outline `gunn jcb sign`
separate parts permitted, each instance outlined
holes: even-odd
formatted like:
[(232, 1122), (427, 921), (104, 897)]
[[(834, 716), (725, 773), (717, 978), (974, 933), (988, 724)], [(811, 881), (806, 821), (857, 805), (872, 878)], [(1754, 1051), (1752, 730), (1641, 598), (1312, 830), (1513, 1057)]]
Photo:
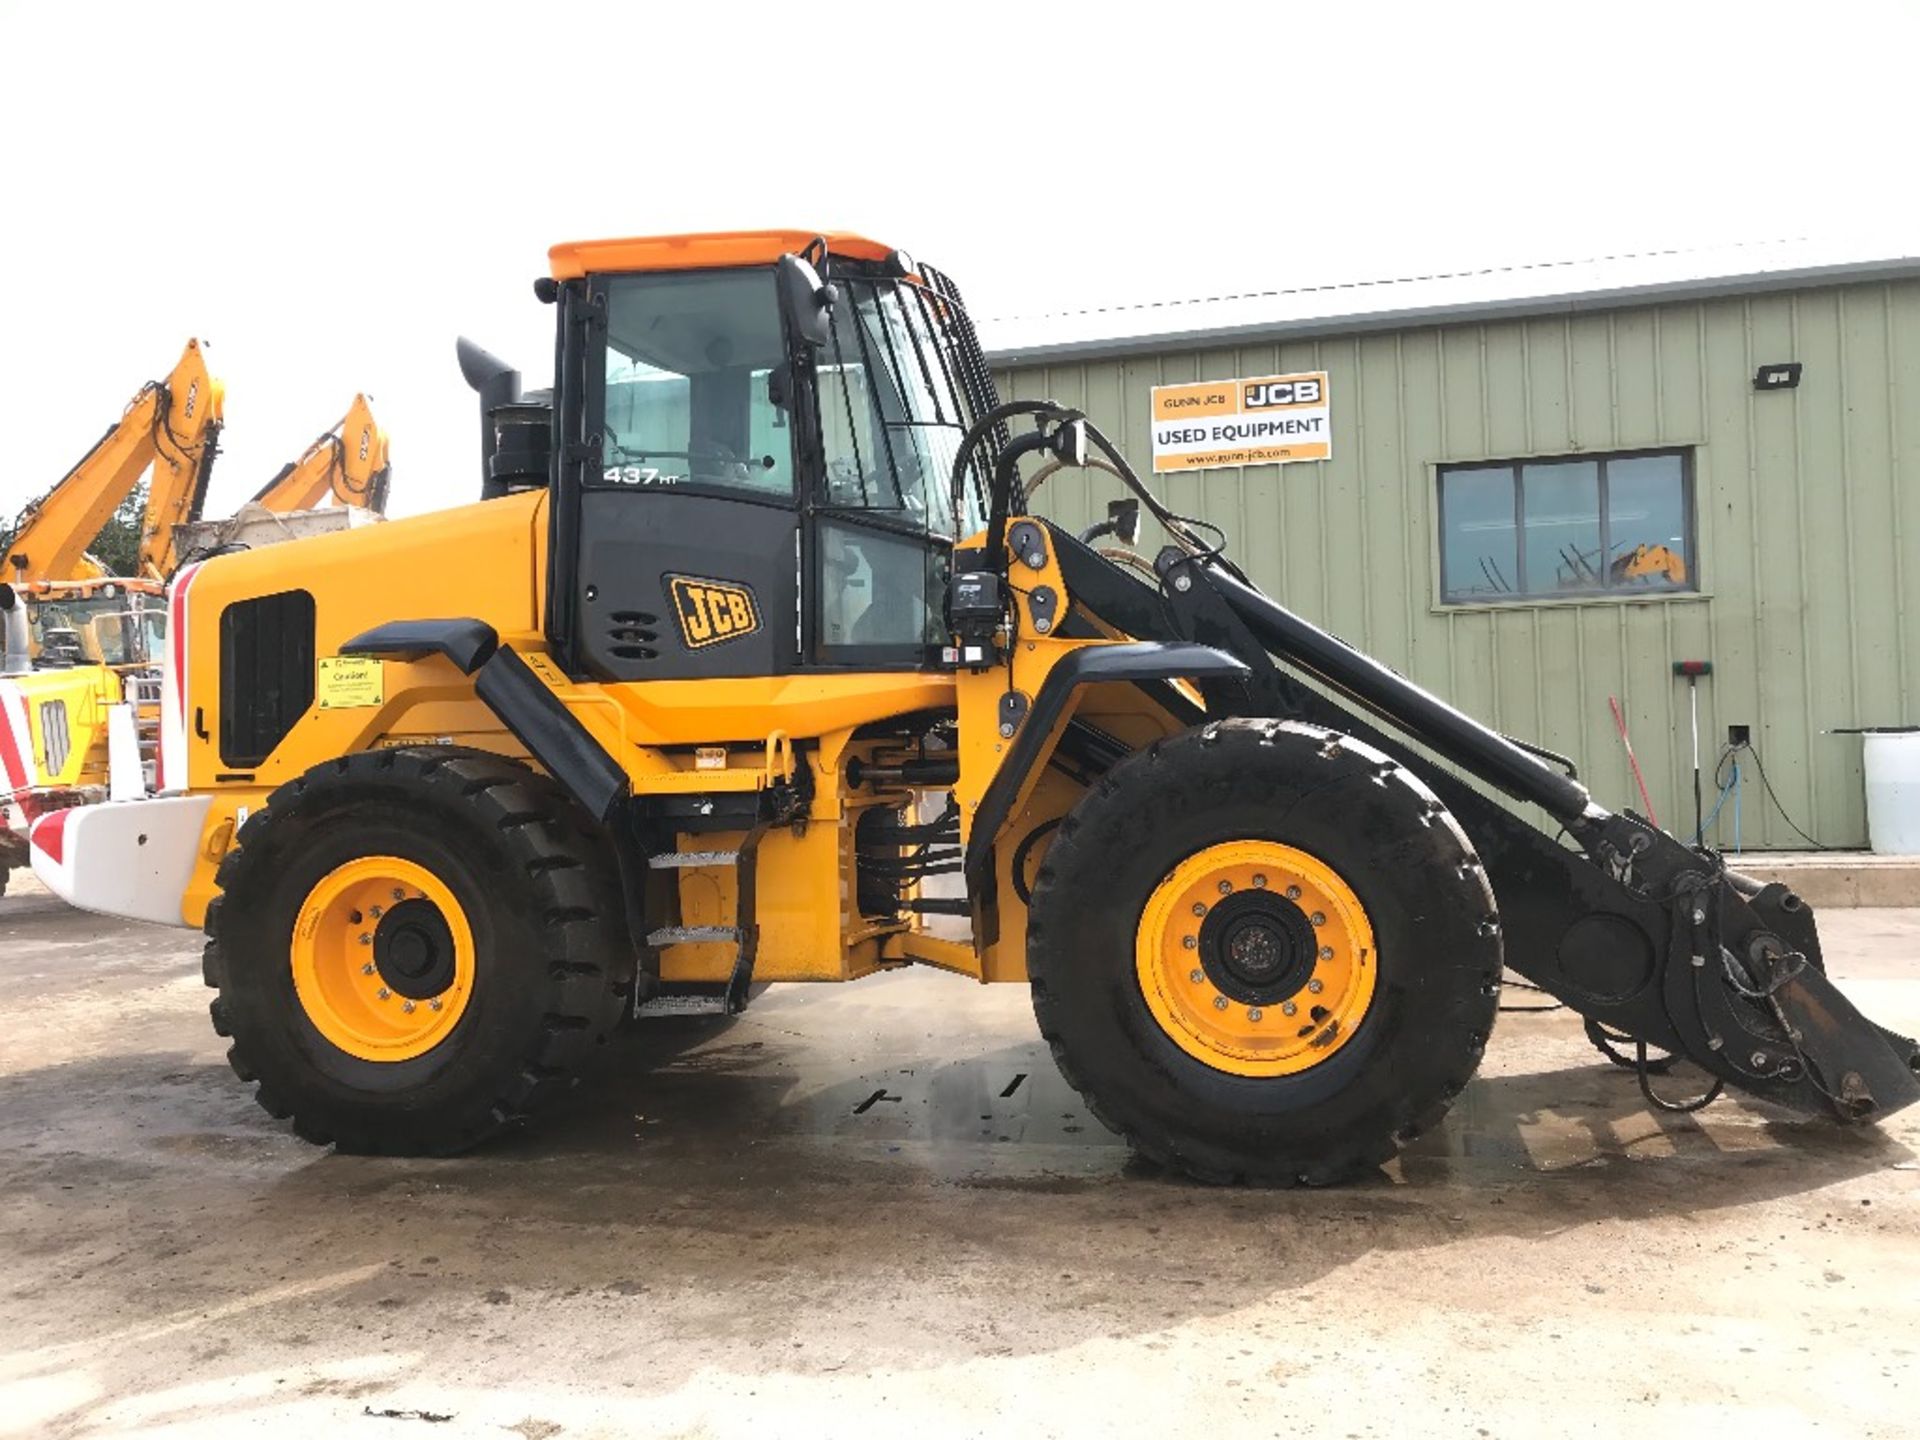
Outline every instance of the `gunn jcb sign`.
[(1153, 469), (1159, 473), (1218, 467), (1275, 464), (1331, 458), (1328, 376), (1323, 371), (1153, 387), (1151, 394)]

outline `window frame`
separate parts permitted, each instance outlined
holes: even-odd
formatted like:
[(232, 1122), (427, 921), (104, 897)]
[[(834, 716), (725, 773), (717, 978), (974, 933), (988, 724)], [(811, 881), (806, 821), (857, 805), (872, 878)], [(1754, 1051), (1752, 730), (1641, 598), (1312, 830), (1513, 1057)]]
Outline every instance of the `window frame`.
[[(1435, 604), (1445, 609), (1551, 605), (1558, 603), (1615, 603), (1694, 598), (1705, 594), (1699, 571), (1699, 520), (1696, 499), (1696, 445), (1664, 445), (1648, 447), (1445, 462), (1434, 465), (1435, 532)], [(1524, 467), (1563, 464), (1595, 464), (1600, 552), (1611, 553), (1611, 494), (1608, 470), (1609, 462), (1668, 457), (1679, 459), (1686, 581), (1681, 585), (1656, 588), (1609, 586), (1533, 590), (1526, 587), (1525, 498)], [(1447, 563), (1447, 477), (1455, 472), (1509, 469), (1512, 475), (1516, 590), (1506, 595), (1454, 593)]]

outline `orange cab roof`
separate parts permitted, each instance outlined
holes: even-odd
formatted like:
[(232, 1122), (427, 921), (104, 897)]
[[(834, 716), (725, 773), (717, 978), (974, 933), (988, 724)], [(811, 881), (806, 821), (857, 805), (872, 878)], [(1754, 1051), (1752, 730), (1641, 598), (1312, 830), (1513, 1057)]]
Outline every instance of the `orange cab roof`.
[[(616, 239), (561, 243), (550, 248), (551, 275), (557, 280), (576, 279), (590, 272), (653, 271), (770, 264), (783, 254), (798, 252), (822, 232), (811, 230), (763, 230)], [(895, 248), (861, 236), (845, 233), (825, 233), (830, 252), (861, 260), (884, 260)]]

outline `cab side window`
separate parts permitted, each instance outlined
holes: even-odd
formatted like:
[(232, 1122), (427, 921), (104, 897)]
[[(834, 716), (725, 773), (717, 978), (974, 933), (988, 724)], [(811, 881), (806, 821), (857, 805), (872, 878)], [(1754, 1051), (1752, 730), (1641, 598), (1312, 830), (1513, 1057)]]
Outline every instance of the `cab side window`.
[(794, 489), (791, 431), (785, 410), (774, 403), (772, 377), (785, 358), (772, 279), (765, 271), (700, 271), (613, 277), (609, 283), (601, 484), (639, 489), (694, 487), (745, 491), (774, 500), (790, 500)]

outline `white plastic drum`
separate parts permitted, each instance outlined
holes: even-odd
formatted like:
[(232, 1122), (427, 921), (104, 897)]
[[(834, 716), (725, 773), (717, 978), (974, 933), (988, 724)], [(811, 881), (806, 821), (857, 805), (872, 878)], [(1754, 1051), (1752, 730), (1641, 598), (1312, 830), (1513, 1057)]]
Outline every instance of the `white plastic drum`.
[(1886, 729), (1866, 731), (1863, 736), (1865, 785), (1870, 849), (1876, 854), (1920, 855), (1920, 729)]

